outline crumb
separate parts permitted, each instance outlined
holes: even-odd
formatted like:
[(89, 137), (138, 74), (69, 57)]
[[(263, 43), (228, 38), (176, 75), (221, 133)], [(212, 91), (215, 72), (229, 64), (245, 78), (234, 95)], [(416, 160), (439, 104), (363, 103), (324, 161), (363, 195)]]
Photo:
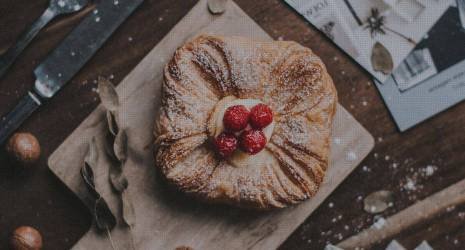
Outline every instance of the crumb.
[(350, 151), (347, 153), (347, 157), (346, 155), (347, 160), (352, 161), (356, 160), (357, 159), (357, 155), (352, 151)]
[(383, 217), (379, 217), (375, 222), (376, 223), (373, 223), (372, 227), (377, 228), (375, 229), (380, 229), (384, 227), (386, 223), (386, 221)]
[(411, 191), (416, 190), (415, 182), (411, 179), (409, 178), (408, 177), (407, 182), (404, 186), (404, 189), (407, 190)]

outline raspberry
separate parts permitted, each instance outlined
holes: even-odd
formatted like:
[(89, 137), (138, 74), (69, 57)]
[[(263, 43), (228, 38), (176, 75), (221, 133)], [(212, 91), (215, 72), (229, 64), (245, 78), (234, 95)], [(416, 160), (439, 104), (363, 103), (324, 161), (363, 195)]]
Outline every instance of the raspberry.
[(249, 113), (250, 113), (246, 107), (242, 105), (236, 105), (228, 108), (226, 110), (224, 114), (223, 121), (224, 127), (228, 130), (233, 132), (237, 132), (243, 129), (247, 126), (249, 119)]
[(243, 151), (252, 155), (256, 154), (262, 150), (265, 147), (267, 140), (263, 131), (259, 130), (252, 129), (250, 130), (246, 130), (241, 134), (240, 139), (240, 146)]
[(216, 147), (219, 154), (223, 157), (227, 157), (231, 155), (237, 147), (238, 142), (236, 137), (232, 134), (223, 132), (216, 139), (215, 137), (214, 143)]
[(271, 108), (264, 104), (258, 104), (252, 108), (250, 114), (250, 123), (253, 127), (257, 129), (261, 129), (267, 126), (272, 123), (273, 119), (273, 114)]

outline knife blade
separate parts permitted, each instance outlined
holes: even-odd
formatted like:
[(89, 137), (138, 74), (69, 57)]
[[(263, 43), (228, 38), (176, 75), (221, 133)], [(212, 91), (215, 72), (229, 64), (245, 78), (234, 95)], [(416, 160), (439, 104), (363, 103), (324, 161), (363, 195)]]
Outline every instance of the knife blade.
[(45, 102), (52, 97), (68, 82), (72, 79), (106, 41), (111, 35), (144, 0), (101, 0), (93, 11), (88, 14), (81, 22), (39, 66), (34, 71), (36, 79), (33, 89), (24, 96), (13, 110), (0, 120), (0, 145), (2, 145), (11, 134), (35, 111)]

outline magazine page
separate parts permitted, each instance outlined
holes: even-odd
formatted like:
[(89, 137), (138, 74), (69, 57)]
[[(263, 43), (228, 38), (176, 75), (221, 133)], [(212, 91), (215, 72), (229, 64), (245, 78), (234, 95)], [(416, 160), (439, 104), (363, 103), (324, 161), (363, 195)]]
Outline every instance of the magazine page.
[(399, 66), (385, 83), (377, 82), (377, 86), (400, 130), (403, 131), (465, 99), (465, 0), (457, 0), (452, 3), (423, 39)]
[(379, 81), (384, 82), (392, 72), (399, 65), (418, 43), (424, 35), (445, 11), (450, 4), (451, 0), (284, 0), (310, 22), (324, 33), (368, 71)]

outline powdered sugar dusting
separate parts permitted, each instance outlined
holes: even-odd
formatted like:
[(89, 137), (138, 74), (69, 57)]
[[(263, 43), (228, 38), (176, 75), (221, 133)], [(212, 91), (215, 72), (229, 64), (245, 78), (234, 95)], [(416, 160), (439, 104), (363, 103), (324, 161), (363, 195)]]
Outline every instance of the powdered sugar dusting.
[[(305, 167), (308, 164), (321, 165), (320, 170), (316, 165), (314, 171), (326, 170), (328, 148), (332, 115), (328, 111), (333, 109), (336, 104), (331, 82), (327, 80), (321, 60), (308, 50), (294, 43), (255, 43), (239, 38), (224, 38), (203, 36), (179, 49), (167, 68), (162, 100), (163, 110), (160, 121), (164, 138), (173, 138), (174, 143), (178, 139), (171, 136), (177, 132), (189, 137), (194, 133), (205, 133), (207, 121), (217, 101), (228, 95), (233, 95), (242, 99), (259, 99), (270, 106), (281, 120), (278, 120), (266, 152), (275, 154), (276, 157), (269, 156), (274, 173), (286, 167), (286, 173), (281, 173), (277, 184), (266, 182), (272, 177), (254, 178), (262, 175), (265, 168), (234, 167), (226, 165), (216, 168), (215, 171), (225, 171), (224, 175), (214, 172), (206, 189), (216, 187), (219, 192), (225, 192), (223, 199), (244, 200), (271, 207), (298, 201), (307, 198), (315, 192), (320, 181), (312, 176)], [(349, 152), (348, 158), (354, 160), (359, 159), (355, 152)], [(174, 160), (178, 157), (174, 149), (168, 149)], [(332, 218), (336, 223), (342, 219), (341, 213)], [(296, 185), (296, 188), (283, 190), (284, 185)], [(278, 199), (272, 198), (278, 194), (282, 196)], [(170, 164), (173, 162), (162, 162), (161, 164)], [(335, 238), (343, 238), (340, 233)], [(178, 169), (177, 174), (183, 173)]]

